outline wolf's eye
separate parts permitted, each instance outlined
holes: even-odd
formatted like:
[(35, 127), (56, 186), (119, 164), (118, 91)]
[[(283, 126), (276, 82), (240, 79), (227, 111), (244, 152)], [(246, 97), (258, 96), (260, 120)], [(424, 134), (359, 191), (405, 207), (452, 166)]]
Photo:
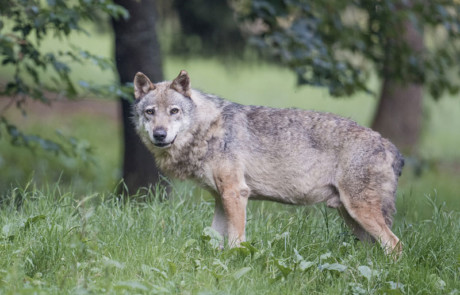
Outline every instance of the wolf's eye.
[(155, 113), (154, 109), (147, 109), (146, 111), (145, 109), (145, 113), (149, 115), (153, 115)]
[(178, 113), (179, 111), (179, 109), (177, 108), (173, 108), (170, 110), (170, 114), (173, 115)]

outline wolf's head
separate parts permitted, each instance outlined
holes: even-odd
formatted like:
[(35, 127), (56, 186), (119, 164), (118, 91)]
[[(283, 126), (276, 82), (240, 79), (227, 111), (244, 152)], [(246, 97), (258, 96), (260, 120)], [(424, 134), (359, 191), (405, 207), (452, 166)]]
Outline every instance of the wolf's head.
[(191, 98), (192, 91), (189, 77), (186, 71), (181, 71), (177, 78), (172, 81), (162, 82), (153, 84), (145, 74), (139, 72), (135, 75), (134, 82), (135, 103), (134, 108), (134, 120), (138, 132), (146, 143), (157, 148), (168, 148), (172, 146), (180, 134), (189, 128), (195, 106)]

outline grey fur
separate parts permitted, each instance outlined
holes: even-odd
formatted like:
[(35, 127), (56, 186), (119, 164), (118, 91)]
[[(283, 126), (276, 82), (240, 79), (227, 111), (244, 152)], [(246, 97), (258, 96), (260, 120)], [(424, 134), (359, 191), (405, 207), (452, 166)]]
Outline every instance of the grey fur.
[[(216, 198), (216, 208), (213, 224), (214, 228), (228, 237), (231, 245), (237, 244), (245, 239), (240, 219), (245, 216), (246, 199), (269, 200), (291, 204), (311, 204), (325, 201), (328, 206), (341, 210), (341, 214), (361, 240), (379, 240), (387, 252), (394, 250), (400, 251), (399, 240), (390, 230), (395, 209), (395, 196), (398, 179), (404, 163), (402, 156), (394, 145), (379, 134), (350, 120), (333, 114), (297, 109), (277, 109), (260, 106), (248, 106), (235, 103), (192, 89), (186, 72), (182, 71), (174, 81), (153, 84), (143, 74), (137, 73), (135, 80), (136, 102), (133, 109), (134, 121), (141, 139), (153, 153), (160, 169), (168, 175), (182, 179), (192, 179), (213, 192)], [(167, 129), (167, 136), (162, 143), (153, 137), (157, 128)], [(145, 114), (148, 108), (156, 109), (154, 115)], [(173, 114), (172, 108), (180, 109), (178, 113)]]

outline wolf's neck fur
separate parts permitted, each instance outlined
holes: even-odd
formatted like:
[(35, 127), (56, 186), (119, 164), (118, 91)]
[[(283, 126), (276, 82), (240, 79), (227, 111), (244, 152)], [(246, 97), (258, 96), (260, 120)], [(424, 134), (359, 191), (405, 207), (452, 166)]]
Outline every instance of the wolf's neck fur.
[(222, 121), (220, 109), (222, 108), (223, 101), (216, 97), (203, 94), (193, 89), (191, 97), (196, 106), (194, 111), (193, 118), (195, 121), (192, 128), (180, 134), (172, 146), (168, 149), (161, 149), (153, 148), (156, 162), (160, 169), (168, 175), (181, 179), (193, 177), (201, 177), (204, 172), (204, 158), (209, 159), (210, 148), (210, 142), (220, 138), (224, 135), (219, 133), (220, 127)]

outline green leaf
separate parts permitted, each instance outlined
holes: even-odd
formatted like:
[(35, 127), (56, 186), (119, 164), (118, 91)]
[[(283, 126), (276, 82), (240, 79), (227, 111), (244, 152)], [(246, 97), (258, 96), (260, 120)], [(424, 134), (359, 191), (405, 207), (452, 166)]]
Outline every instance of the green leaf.
[(231, 254), (235, 253), (244, 256), (249, 256), (251, 254), (250, 250), (244, 247), (234, 247), (227, 251)]
[(320, 260), (323, 261), (321, 260), (325, 260), (331, 257), (332, 256), (331, 252), (328, 252), (320, 256)]
[(249, 250), (251, 254), (251, 256), (255, 256), (254, 255), (258, 250), (258, 249), (254, 247), (251, 243), (247, 242), (243, 242), (241, 243), (240, 244), (240, 245)]
[(168, 279), (168, 276), (166, 272), (154, 267), (150, 267), (150, 271), (151, 270), (159, 275), (163, 278), (166, 279)]
[(175, 274), (177, 271), (177, 267), (175, 263), (168, 259), (168, 271), (171, 276)]
[(437, 289), (440, 290), (444, 290), (446, 286), (446, 285), (445, 281), (441, 279), (438, 275), (434, 274), (431, 274), (429, 277), (431, 280), (432, 281), (436, 282), (434, 283)]
[(196, 269), (200, 269), (201, 267), (201, 260), (197, 259), (195, 259), (194, 261), (193, 259), (194, 268)]
[(213, 266), (219, 266), (226, 271), (228, 271), (228, 267), (218, 259), (216, 257), (213, 261)]
[(181, 249), (181, 252), (185, 252), (187, 249), (191, 247), (197, 243), (197, 240), (193, 239), (188, 239), (184, 244)]
[[(386, 282), (389, 284), (390, 290), (404, 291), (404, 289), (405, 285), (399, 282), (390, 281)], [(401, 294), (399, 291), (397, 294)]]
[(27, 229), (33, 224), (41, 220), (46, 219), (46, 215), (37, 215), (35, 216), (30, 218), (29, 217), (25, 223), (23, 228), (26, 229)]
[(352, 282), (348, 284), (351, 288), (352, 294), (355, 295), (363, 295), (368, 294), (368, 291), (365, 289), (364, 289), (362, 285), (358, 283), (356, 283)]
[(103, 263), (106, 267), (112, 267), (120, 269), (124, 269), (125, 265), (125, 264), (115, 260), (109, 258), (104, 256)]
[(371, 279), (372, 275), (372, 270), (367, 266), (360, 266), (359, 265), (358, 270), (362, 276), (363, 276), (369, 280)]
[(223, 243), (223, 238), (221, 234), (211, 227), (207, 227), (203, 229), (202, 236), (201, 235), (202, 240), (206, 241), (214, 248), (219, 248)]
[(298, 253), (297, 249), (294, 249), (295, 257), (295, 262), (300, 262), (304, 260), (304, 258)]
[(329, 270), (333, 271), (344, 272), (348, 267), (344, 265), (338, 263), (328, 264), (330, 263), (326, 263), (322, 265), (320, 265), (320, 269), (323, 270)]
[(123, 281), (116, 283), (114, 287), (116, 288), (114, 289), (130, 289), (144, 291), (149, 291), (149, 288), (143, 284), (139, 283), (141, 282), (133, 281)]
[(316, 264), (314, 262), (306, 261), (305, 261), (304, 260), (300, 262), (298, 266), (299, 270), (304, 271), (310, 268)]
[(16, 235), (13, 233), (15, 230), (15, 228), (13, 224), (9, 223), (7, 224), (5, 224), (2, 228), (3, 239), (5, 239), (9, 241), (13, 241)]
[(244, 267), (236, 271), (233, 275), (234, 279), (238, 280), (239, 279), (245, 275), (252, 270), (251, 267)]
[(7, 236), (11, 234), (12, 232), (12, 224), (8, 223), (9, 224), (5, 224), (2, 228), (2, 234), (5, 236)]
[(293, 269), (287, 266), (284, 262), (277, 259), (275, 259), (275, 266), (280, 270), (284, 277), (287, 277), (293, 270)]

